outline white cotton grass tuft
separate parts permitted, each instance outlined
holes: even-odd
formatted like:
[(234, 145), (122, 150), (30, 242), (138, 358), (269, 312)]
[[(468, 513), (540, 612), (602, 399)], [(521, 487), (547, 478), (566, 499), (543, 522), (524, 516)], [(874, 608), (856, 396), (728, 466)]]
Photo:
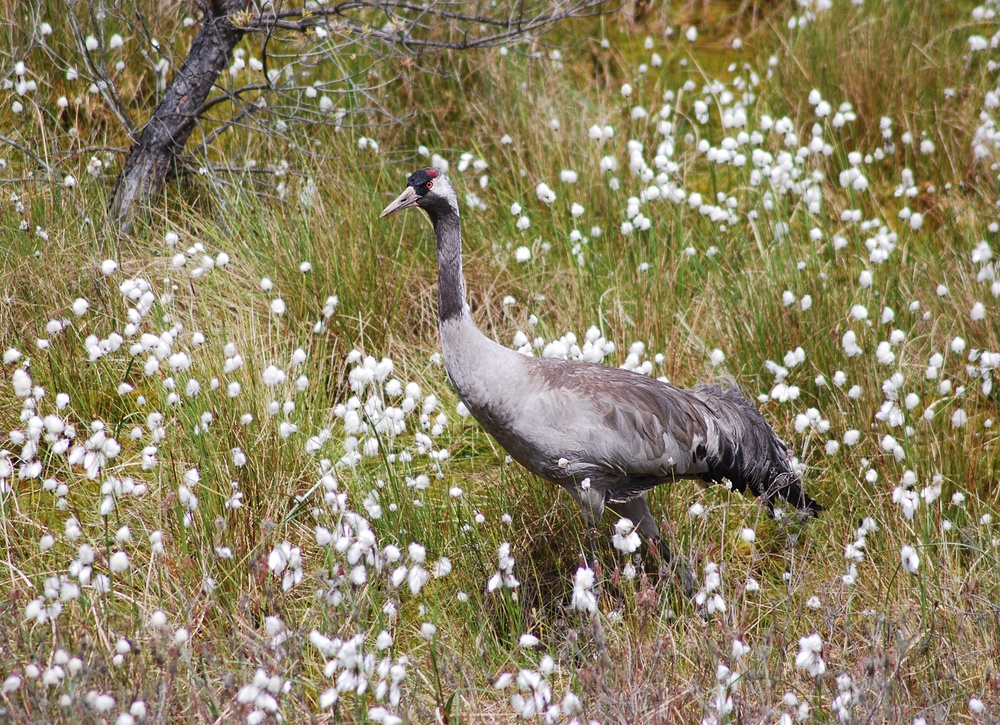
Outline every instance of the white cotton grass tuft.
[(821, 636), (817, 632), (799, 639), (799, 652), (796, 657), (795, 663), (798, 668), (807, 671), (812, 677), (817, 677), (823, 674), (826, 670), (826, 664), (822, 657), (823, 643)]
[(619, 551), (625, 554), (630, 554), (636, 551), (640, 545), (640, 538), (635, 524), (629, 518), (621, 518), (615, 525), (615, 532), (612, 538), (613, 546)]
[(585, 613), (595, 613), (597, 609), (597, 601), (596, 596), (593, 590), (595, 582), (595, 574), (593, 570), (588, 567), (581, 567), (577, 571), (574, 577), (574, 586), (571, 601), (572, 608)]
[(725, 614), (727, 610), (727, 605), (719, 590), (722, 585), (721, 575), (718, 564), (710, 561), (705, 564), (704, 571), (705, 578), (702, 586), (695, 595), (695, 603), (700, 607), (704, 607), (706, 612), (710, 616), (717, 612)]
[(920, 559), (915, 549), (908, 545), (904, 545), (901, 549), (900, 554), (901, 564), (904, 570), (911, 574), (915, 574), (919, 571)]
[(285, 372), (273, 365), (269, 365), (263, 372), (263, 382), (269, 386), (275, 386), (283, 384), (287, 380), (287, 376)]
[(274, 548), (268, 556), (268, 567), (275, 576), (281, 577), (283, 590), (287, 591), (303, 579), (301, 550), (286, 540)]
[(520, 636), (519, 641), (519, 646), (522, 648), (534, 648), (540, 643), (540, 639), (536, 636), (529, 633), (525, 633)]
[(19, 368), (14, 371), (11, 380), (15, 395), (20, 398), (28, 398), (32, 392), (32, 379), (24, 369)]
[(515, 561), (511, 553), (511, 547), (509, 542), (503, 542), (498, 549), (498, 571), (491, 576), (487, 584), (487, 592), (492, 592), (503, 589), (516, 589), (520, 584), (513, 572)]
[(122, 551), (116, 551), (111, 557), (109, 561), (109, 569), (114, 573), (122, 573), (129, 569), (129, 559), (126, 553)]
[(536, 188), (536, 195), (539, 200), (546, 204), (552, 204), (556, 199), (556, 194), (546, 183), (540, 182)]
[(745, 642), (740, 639), (733, 639), (731, 645), (732, 660), (739, 661), (751, 651), (751, 649)]
[(20, 675), (15, 673), (9, 675), (3, 682), (2, 687), (0, 687), (0, 694), (4, 695), (8, 695), (13, 693), (20, 689), (23, 681)]

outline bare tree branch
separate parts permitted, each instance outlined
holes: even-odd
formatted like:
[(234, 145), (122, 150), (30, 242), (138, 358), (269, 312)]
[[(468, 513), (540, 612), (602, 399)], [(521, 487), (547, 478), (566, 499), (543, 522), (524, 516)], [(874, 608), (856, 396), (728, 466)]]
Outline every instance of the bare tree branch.
[[(317, 124), (352, 129), (395, 123), (411, 114), (397, 105), (385, 90), (405, 79), (409, 88), (414, 64), (431, 73), (443, 73), (439, 64), (421, 64), (436, 53), (538, 42), (542, 33), (557, 23), (602, 12), (607, 0), (348, 0), (308, 0), (294, 6), (278, 0), (196, 0), (199, 18), (184, 17), (177, 5), (149, 0), (61, 0), (58, 34), (42, 19), (48, 10), (29, 1), (32, 10), (17, 16), (24, 44), (1, 53), (15, 59), (33, 56), (65, 76), (67, 84), (56, 108), (29, 94), (22, 99), (48, 131), (46, 151), (37, 154), (18, 128), (4, 133), (0, 142), (17, 149), (57, 180), (56, 167), (84, 153), (102, 154), (90, 171), (98, 176), (126, 141), (132, 144), (113, 190), (109, 211), (120, 232), (127, 232), (137, 211), (149, 205), (173, 176), (182, 173), (233, 173), (247, 165), (220, 161), (214, 150), (229, 130), (263, 134), (282, 142), (273, 148), (297, 149), (319, 160), (329, 152), (312, 147), (305, 130)], [(93, 137), (87, 150), (80, 147), (77, 125), (82, 121), (108, 125), (103, 138)], [(91, 84), (86, 92), (71, 90), (76, 82)], [(240, 43), (252, 37), (252, 51)], [(123, 42), (109, 42), (120, 33)], [(254, 169), (253, 177), (267, 175)]]
[(72, 4), (67, 3), (67, 18), (80, 53), (87, 63), (99, 93), (104, 97), (108, 105), (131, 137), (134, 132), (134, 124), (131, 118), (116, 91), (114, 85), (106, 71), (106, 57), (104, 57), (105, 63), (105, 69), (101, 69), (94, 61), (82, 33)]
[[(584, 0), (574, 3), (568, 3), (566, 9), (539, 14), (526, 20), (521, 16), (505, 20), (483, 15), (466, 15), (441, 9), (433, 5), (420, 6), (406, 3), (389, 3), (379, 0), (354, 0), (329, 7), (320, 7), (307, 11), (299, 8), (287, 9), (271, 14), (262, 13), (247, 20), (247, 29), (268, 32), (279, 29), (303, 34), (316, 28), (322, 17), (328, 21), (333, 18), (342, 23), (354, 33), (379, 40), (408, 50), (414, 48), (429, 48), (441, 50), (460, 50), (504, 44), (513, 39), (570, 18), (595, 13), (606, 4), (606, 0)], [(467, 36), (460, 42), (430, 38), (421, 38), (401, 33), (392, 34), (357, 19), (348, 13), (361, 10), (385, 10), (389, 7), (398, 10), (414, 11), (441, 20), (454, 20), (465, 24), (488, 25), (505, 29), (500, 32), (482, 36)], [(409, 25), (417, 26), (415, 20)]]

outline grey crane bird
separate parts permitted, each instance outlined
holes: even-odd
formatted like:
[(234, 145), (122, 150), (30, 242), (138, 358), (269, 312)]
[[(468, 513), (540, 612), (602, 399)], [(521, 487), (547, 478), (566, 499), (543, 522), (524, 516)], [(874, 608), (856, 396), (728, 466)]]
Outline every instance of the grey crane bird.
[(787, 447), (753, 405), (736, 388), (705, 385), (686, 390), (633, 372), (604, 365), (527, 356), (504, 347), (483, 335), (472, 319), (465, 301), (458, 199), (446, 176), (431, 168), (412, 173), (403, 192), (381, 212), (381, 218), (405, 208), (418, 207), (427, 212), (435, 231), (439, 281), (439, 324), (446, 371), (450, 381), (475, 419), (514, 459), (530, 471), (567, 489), (580, 508), (588, 530), (589, 555), (593, 566), (596, 527), (606, 506), (635, 523), (639, 532), (669, 563), (670, 555), (646, 501), (647, 490), (678, 479), (695, 479), (706, 483), (730, 480), (732, 488), (759, 496), (770, 515), (776, 500), (788, 500), (805, 517), (823, 509), (803, 491), (801, 477), (792, 467)]

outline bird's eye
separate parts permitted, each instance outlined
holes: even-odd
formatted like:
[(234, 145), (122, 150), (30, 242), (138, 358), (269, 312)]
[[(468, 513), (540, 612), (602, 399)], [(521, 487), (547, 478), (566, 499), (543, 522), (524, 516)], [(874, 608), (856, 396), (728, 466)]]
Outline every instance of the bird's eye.
[(426, 188), (431, 189), (433, 186), (433, 181), (430, 181), (426, 182)]

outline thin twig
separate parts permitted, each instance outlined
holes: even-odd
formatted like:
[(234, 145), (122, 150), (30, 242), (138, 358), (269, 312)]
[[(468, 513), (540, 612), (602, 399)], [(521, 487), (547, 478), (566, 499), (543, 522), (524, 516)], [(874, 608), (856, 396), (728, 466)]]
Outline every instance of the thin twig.
[(0, 141), (9, 145), (15, 148), (33, 159), (45, 168), (46, 172), (51, 175), (53, 172), (51, 166), (40, 156), (33, 151), (13, 140), (1, 134), (0, 135)]

